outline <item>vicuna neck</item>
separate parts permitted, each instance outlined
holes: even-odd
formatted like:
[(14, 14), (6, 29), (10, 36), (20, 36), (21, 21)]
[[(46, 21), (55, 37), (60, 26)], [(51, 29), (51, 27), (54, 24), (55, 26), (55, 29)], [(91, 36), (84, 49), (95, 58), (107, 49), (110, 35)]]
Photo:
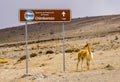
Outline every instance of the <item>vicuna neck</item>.
[(89, 54), (91, 54), (91, 48), (89, 44), (88, 47)]

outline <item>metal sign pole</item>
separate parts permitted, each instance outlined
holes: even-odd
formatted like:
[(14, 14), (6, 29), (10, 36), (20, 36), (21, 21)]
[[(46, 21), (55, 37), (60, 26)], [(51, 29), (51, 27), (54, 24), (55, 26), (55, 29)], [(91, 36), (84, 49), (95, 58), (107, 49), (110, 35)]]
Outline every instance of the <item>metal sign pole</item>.
[(27, 21), (25, 27), (25, 32), (26, 44), (26, 75), (28, 75), (28, 36), (27, 25)]
[(63, 40), (63, 46), (62, 50), (63, 54), (63, 72), (65, 72), (65, 49), (64, 44), (65, 40), (64, 36), (65, 37), (64, 27), (64, 23), (62, 24), (62, 28)]

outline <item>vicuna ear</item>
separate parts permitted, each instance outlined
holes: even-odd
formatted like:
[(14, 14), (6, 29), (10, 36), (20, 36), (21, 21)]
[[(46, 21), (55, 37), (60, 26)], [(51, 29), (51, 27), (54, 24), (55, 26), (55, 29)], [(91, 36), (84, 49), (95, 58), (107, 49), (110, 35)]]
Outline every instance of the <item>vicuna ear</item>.
[(90, 43), (86, 41), (87, 42), (85, 43), (90, 45)]
[(87, 40), (86, 43), (86, 44), (90, 44)]

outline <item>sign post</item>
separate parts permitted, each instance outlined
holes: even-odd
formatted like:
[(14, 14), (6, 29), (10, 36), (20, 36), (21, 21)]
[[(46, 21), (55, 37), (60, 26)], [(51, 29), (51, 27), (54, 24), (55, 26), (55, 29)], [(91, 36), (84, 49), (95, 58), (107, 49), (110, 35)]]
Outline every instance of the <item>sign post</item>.
[(71, 11), (68, 9), (47, 9), (43, 10), (33, 9), (21, 9), (19, 12), (19, 16), (20, 22), (26, 22), (25, 28), (26, 36), (26, 75), (28, 75), (28, 57), (29, 59), (28, 52), (28, 39), (27, 26), (27, 22), (62, 22), (62, 26), (63, 40), (63, 46), (62, 50), (63, 54), (63, 70), (65, 73), (65, 51), (64, 44), (65, 40), (64, 42), (65, 38), (64, 40), (65, 35), (64, 30), (64, 22), (70, 22), (71, 20)]
[(66, 68), (65, 65), (66, 67), (65, 63), (66, 65), (65, 61), (66, 57), (65, 59), (65, 46), (64, 48), (65, 42), (65, 35), (64, 26), (64, 22), (62, 25), (62, 29), (63, 39), (62, 43), (63, 41), (62, 53), (63, 51), (63, 72), (67, 71), (64, 69)]
[(25, 27), (25, 32), (26, 44), (26, 75), (28, 75), (28, 56), (29, 58), (28, 53), (28, 36), (27, 25), (27, 21)]

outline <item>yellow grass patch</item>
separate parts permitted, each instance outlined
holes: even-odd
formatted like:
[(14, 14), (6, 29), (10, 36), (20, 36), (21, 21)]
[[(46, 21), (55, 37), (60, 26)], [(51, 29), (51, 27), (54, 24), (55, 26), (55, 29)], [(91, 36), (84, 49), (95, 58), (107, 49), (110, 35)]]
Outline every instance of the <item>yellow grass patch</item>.
[(8, 60), (6, 59), (0, 58), (0, 64), (7, 63), (8, 63)]

